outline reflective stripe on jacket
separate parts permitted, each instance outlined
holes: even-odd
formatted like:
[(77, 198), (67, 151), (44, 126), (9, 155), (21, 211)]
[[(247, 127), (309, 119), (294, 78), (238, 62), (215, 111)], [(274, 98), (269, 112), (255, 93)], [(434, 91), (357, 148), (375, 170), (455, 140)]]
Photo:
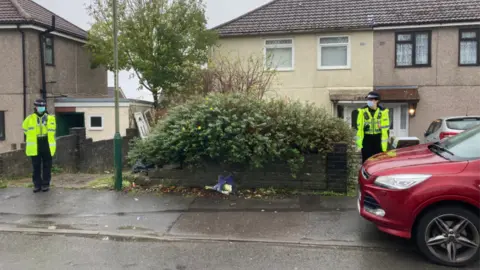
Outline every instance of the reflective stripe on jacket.
[(51, 155), (54, 156), (56, 149), (56, 141), (55, 137), (56, 129), (56, 120), (54, 116), (47, 114), (45, 114), (41, 117), (36, 114), (31, 114), (24, 120), (22, 126), (24, 130), (26, 137), (26, 156), (38, 156), (38, 137), (47, 136)]
[[(390, 125), (389, 112), (388, 108), (377, 108), (373, 116), (372, 116), (368, 107), (358, 109), (357, 126), (357, 134), (356, 139), (357, 147), (361, 149), (363, 148), (363, 143), (364, 135), (367, 134), (368, 135), (381, 134), (381, 143), (383, 152), (387, 151)], [(364, 127), (368, 127), (367, 129)]]

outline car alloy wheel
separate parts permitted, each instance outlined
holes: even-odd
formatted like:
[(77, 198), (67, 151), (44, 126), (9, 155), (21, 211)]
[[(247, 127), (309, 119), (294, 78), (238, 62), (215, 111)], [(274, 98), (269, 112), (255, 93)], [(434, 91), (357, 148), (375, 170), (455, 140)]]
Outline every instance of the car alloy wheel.
[(417, 237), (417, 242), (422, 252), (435, 262), (445, 265), (454, 266), (458, 266), (468, 264), (478, 258), (480, 244), (479, 219), (473, 213), (461, 208), (444, 208), (427, 214), (420, 222), (418, 230), (424, 228)]

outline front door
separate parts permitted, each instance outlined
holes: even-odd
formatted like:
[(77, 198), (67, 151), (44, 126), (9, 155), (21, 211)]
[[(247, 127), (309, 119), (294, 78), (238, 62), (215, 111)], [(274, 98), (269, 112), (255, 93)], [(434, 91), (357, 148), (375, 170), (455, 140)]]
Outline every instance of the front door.
[[(389, 109), (390, 119), (391, 124), (390, 129), (390, 136), (401, 137), (408, 137), (408, 105), (400, 103), (387, 103), (382, 105)], [(343, 107), (343, 118), (352, 128), (356, 129), (356, 125), (358, 113), (357, 109), (367, 105), (364, 103), (341, 103), (338, 105)]]

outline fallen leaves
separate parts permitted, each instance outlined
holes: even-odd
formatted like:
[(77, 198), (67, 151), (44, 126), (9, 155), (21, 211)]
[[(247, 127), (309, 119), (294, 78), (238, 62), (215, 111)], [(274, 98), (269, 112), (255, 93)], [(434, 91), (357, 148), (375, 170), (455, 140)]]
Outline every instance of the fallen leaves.
[(179, 195), (189, 197), (200, 197), (222, 199), (227, 199), (232, 196), (248, 199), (284, 198), (294, 196), (298, 194), (298, 191), (294, 190), (284, 189), (264, 188), (250, 189), (245, 189), (237, 190), (235, 194), (231, 195), (225, 195), (220, 193), (213, 190), (207, 190), (203, 188), (194, 187), (170, 186), (159, 185), (155, 186), (147, 187), (140, 187), (142, 186), (131, 184), (133, 185), (123, 190), (126, 192), (144, 193), (165, 194)]

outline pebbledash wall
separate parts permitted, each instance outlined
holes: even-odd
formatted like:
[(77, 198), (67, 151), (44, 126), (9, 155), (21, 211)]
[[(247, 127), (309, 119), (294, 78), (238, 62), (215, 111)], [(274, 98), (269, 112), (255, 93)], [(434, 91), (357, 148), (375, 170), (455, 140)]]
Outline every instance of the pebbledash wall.
[[(93, 142), (92, 139), (86, 137), (85, 128), (72, 128), (69, 135), (57, 138), (57, 150), (53, 164), (67, 172), (98, 173), (102, 173), (113, 170), (114, 165), (113, 156), (114, 154), (113, 139)], [(32, 167), (30, 158), (26, 157), (24, 147), (22, 143), (22, 149), (17, 150), (13, 149), (8, 152), (0, 154), (0, 178), (26, 177), (31, 174)], [(126, 158), (129, 148), (129, 142), (136, 136), (137, 132), (135, 129), (127, 129), (127, 133), (122, 142), (123, 165), (126, 166)]]
[[(301, 190), (325, 190), (344, 193), (347, 192), (349, 174), (348, 165), (347, 144), (337, 144), (333, 147), (333, 151), (324, 155), (310, 155), (305, 157), (305, 162), (303, 167), (294, 179), (286, 164), (271, 164), (260, 169), (231, 168), (227, 170), (233, 174), (235, 183), (241, 188), (266, 188), (270, 187), (281, 188), (291, 188)], [(169, 168), (155, 170), (148, 173), (148, 184), (165, 184), (189, 187), (202, 187), (215, 184), (219, 175), (226, 176), (224, 168), (215, 164), (203, 166), (205, 167), (192, 171), (188, 169), (173, 169)]]

